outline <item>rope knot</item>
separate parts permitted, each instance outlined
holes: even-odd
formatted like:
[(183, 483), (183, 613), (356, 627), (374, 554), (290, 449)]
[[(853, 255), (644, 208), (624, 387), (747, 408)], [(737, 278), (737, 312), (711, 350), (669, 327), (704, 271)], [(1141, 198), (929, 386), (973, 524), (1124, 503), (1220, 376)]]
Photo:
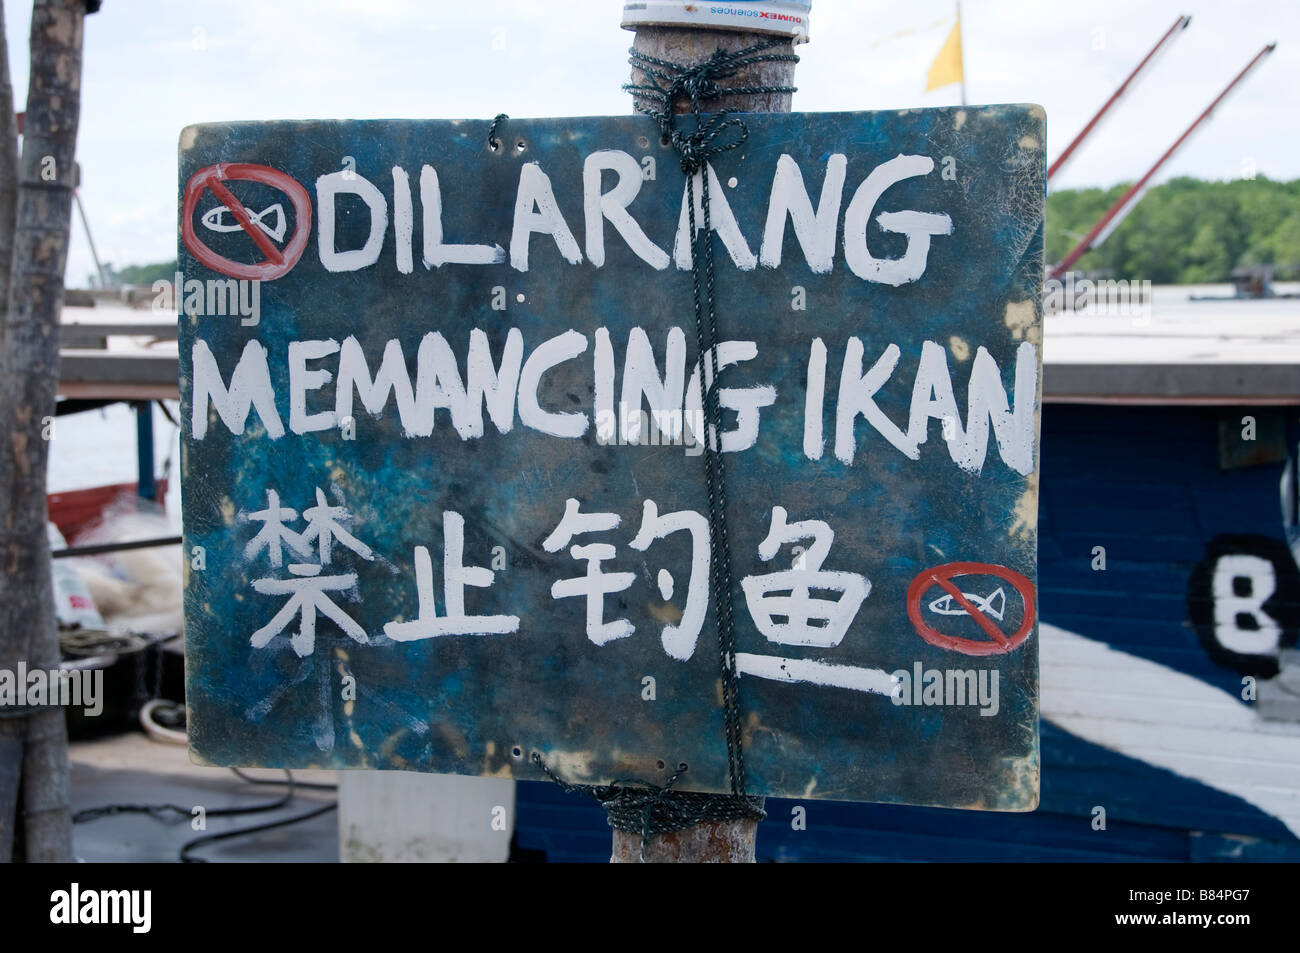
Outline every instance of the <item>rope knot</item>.
[(718, 57), (724, 51), (718, 50), (709, 60), (685, 69), (670, 83), (667, 92), (671, 100), (675, 101), (678, 97), (683, 96), (693, 104), (705, 102), (722, 97), (724, 90), (717, 80), (735, 71), (724, 71)]
[(675, 100), (678, 95), (685, 95), (693, 106), (719, 98), (728, 91), (717, 81), (736, 75), (743, 66), (766, 58), (751, 59), (751, 55), (777, 43), (756, 45), (734, 53), (718, 48), (707, 60), (688, 66), (677, 66), (678, 73), (667, 89), (671, 100)]
[[(624, 85), (633, 96), (637, 110), (653, 117), (678, 154), (683, 171), (691, 177), (713, 156), (740, 146), (747, 139), (748, 131), (743, 121), (729, 116), (734, 110), (722, 110), (705, 124), (701, 118), (702, 105), (730, 94), (794, 93), (793, 86), (754, 85), (726, 87), (719, 81), (734, 76), (744, 67), (767, 61), (798, 62), (798, 57), (792, 53), (769, 52), (775, 47), (784, 45), (785, 41), (777, 39), (758, 43), (733, 52), (719, 48), (707, 59), (695, 64), (680, 64), (635, 50), (630, 50), (630, 62), (645, 75), (646, 83)], [(696, 119), (696, 129), (688, 134), (677, 128), (675, 104), (687, 100)], [(729, 140), (717, 141), (727, 130), (734, 134)]]
[[(678, 154), (684, 174), (691, 176), (700, 170), (712, 157), (736, 148), (743, 144), (748, 138), (748, 126), (725, 109), (689, 133), (674, 128), (669, 138)], [(723, 137), (726, 133), (732, 133), (730, 140)]]

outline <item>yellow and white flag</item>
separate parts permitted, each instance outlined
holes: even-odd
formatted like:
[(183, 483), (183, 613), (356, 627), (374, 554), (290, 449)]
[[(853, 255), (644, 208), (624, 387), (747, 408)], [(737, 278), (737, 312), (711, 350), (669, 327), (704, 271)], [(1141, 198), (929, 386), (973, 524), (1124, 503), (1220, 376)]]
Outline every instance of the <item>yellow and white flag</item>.
[(926, 92), (955, 83), (964, 82), (962, 52), (960, 11), (957, 16), (957, 20), (928, 71)]

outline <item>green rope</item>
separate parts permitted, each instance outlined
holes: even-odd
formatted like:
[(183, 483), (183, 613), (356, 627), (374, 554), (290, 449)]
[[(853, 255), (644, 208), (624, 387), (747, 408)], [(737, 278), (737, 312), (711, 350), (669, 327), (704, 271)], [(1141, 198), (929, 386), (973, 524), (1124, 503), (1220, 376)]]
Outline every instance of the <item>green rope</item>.
[[(702, 104), (727, 95), (795, 92), (794, 87), (769, 85), (722, 86), (719, 81), (733, 76), (742, 68), (762, 62), (799, 62), (795, 54), (770, 51), (789, 42), (771, 39), (731, 53), (719, 48), (710, 58), (693, 65), (682, 65), (631, 49), (630, 62), (648, 81), (623, 86), (633, 95), (637, 110), (651, 116), (678, 155), (686, 180), (692, 242), (692, 289), (698, 355), (709, 362), (705, 406), (704, 458), (712, 558), (710, 568), (717, 631), (725, 732), (729, 764), (730, 796), (677, 791), (672, 788), (688, 767), (684, 762), (663, 786), (635, 779), (604, 785), (571, 785), (558, 778), (535, 752), (532, 761), (567, 792), (582, 792), (593, 796), (605, 806), (611, 828), (641, 835), (641, 860), (650, 837), (709, 822), (765, 818), (764, 798), (747, 794), (735, 651), (735, 629), (730, 547), (726, 513), (726, 471), (721, 449), (720, 369), (717, 360), (717, 328), (708, 163), (711, 158), (741, 146), (748, 137), (748, 127), (728, 109), (703, 119)], [(690, 131), (678, 127), (674, 105), (684, 97), (689, 103), (694, 122)], [(701, 171), (702, 229), (697, 228), (694, 176)]]

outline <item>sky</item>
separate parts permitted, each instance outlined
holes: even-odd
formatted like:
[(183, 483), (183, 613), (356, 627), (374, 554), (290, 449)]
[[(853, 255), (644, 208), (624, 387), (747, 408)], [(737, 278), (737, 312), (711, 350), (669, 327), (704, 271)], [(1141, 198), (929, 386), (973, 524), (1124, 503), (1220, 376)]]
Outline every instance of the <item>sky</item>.
[[(621, 0), (200, 0), (104, 0), (102, 11), (87, 18), (78, 156), (82, 169), (81, 195), (101, 259), (119, 266), (169, 260), (176, 256), (176, 149), (180, 130), (190, 123), (264, 119), (345, 118), (467, 118), (614, 115), (629, 113), (627, 52), (633, 34), (620, 29)], [(1300, 2), (1285, 0), (966, 0), (961, 9), (968, 103), (1035, 102), (1047, 108), (1049, 163), (1180, 14), (1191, 14), (1192, 24), (1078, 153), (1053, 187), (1108, 186), (1140, 177), (1266, 42), (1280, 44), (1155, 180), (1183, 174), (1224, 180), (1254, 173), (1281, 180), (1300, 177)], [(953, 105), (961, 100), (956, 84), (925, 93), (926, 72), (953, 24), (952, 0), (914, 0), (905, 4), (868, 0), (814, 0), (810, 42), (798, 48), (796, 111), (829, 111)], [(19, 110), (27, 97), (29, 1), (3, 0), (14, 89)], [(95, 266), (80, 222), (74, 223), (67, 284), (82, 287)]]

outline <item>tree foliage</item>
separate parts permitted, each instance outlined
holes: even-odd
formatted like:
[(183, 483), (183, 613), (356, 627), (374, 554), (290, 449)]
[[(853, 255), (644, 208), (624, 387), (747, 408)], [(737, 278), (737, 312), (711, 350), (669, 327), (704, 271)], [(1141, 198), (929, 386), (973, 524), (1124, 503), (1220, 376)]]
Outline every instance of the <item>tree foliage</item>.
[[(1149, 280), (1157, 284), (1226, 282), (1236, 266), (1274, 265), (1276, 278), (1300, 278), (1300, 180), (1280, 182), (1261, 177), (1228, 181), (1207, 181), (1181, 176), (1150, 190), (1104, 244), (1084, 255), (1074, 267), (1081, 271), (1108, 271), (1117, 278)], [(1122, 184), (1104, 190), (1099, 188), (1060, 190), (1048, 195), (1046, 221), (1047, 260), (1060, 261), (1129, 186)]]
[(158, 280), (173, 280), (177, 264), (176, 259), (152, 264), (136, 265), (129, 265), (119, 269), (114, 268), (111, 263), (106, 263), (104, 268), (112, 285), (151, 285)]

